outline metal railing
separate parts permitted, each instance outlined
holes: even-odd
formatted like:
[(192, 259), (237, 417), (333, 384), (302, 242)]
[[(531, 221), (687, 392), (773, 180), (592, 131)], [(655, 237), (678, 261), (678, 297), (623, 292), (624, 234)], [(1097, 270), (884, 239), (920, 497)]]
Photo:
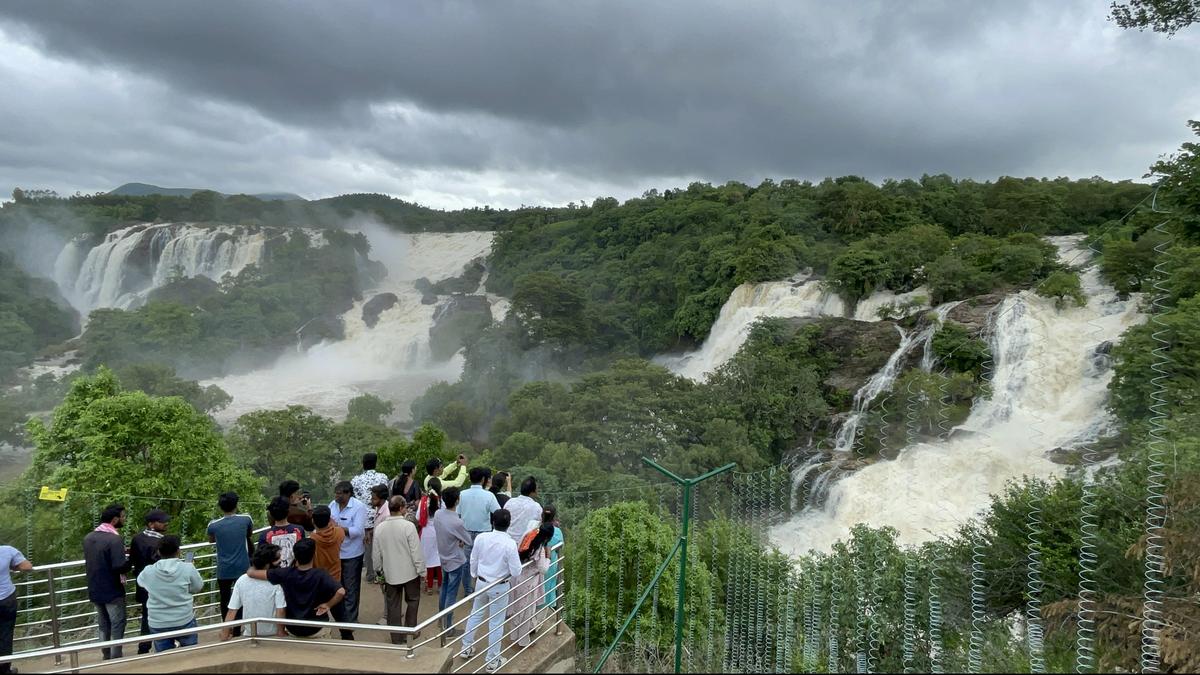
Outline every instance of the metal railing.
[[(139, 629), (134, 620), (127, 622), (126, 637), (102, 642), (95, 637), (96, 616), (86, 595), (86, 581), (76, 588), (56, 588), (55, 584), (86, 578), (83, 573), (63, 573), (83, 566), (82, 560), (35, 567), (31, 573), (44, 572), (47, 578), (21, 581), (17, 589), (47, 584), (48, 590), (21, 599), (46, 598), (47, 618), (17, 623), (28, 632), (39, 626), (49, 626), (49, 632), (20, 636), (20, 640), (42, 639), (52, 644), (50, 648), (23, 649), (0, 661), (14, 664), (52, 658), (59, 665), (65, 657), (69, 662), (68, 673), (171, 654), (250, 642), (294, 642), (292, 638), (258, 635), (258, 623), (380, 632), (404, 638), (403, 644), (386, 644), (355, 641), (301, 639), (306, 643), (314, 642), (333, 647), (387, 649), (402, 652), (410, 659), (436, 641), (438, 649), (452, 648), (455, 654), (461, 654), (466, 625), (474, 614), (484, 613), (475, 637), (477, 652), (453, 668), (451, 672), (462, 672), (475, 663), (474, 673), (484, 669), (488, 638), (487, 614), (496, 598), (486, 601), (488, 591), (511, 580), (506, 578), (489, 583), (414, 626), (385, 625), (269, 618), (252, 618), (225, 622), (214, 612), (202, 613), (203, 609), (216, 609), (220, 602), (195, 602), (198, 627), (144, 635), (137, 634)], [(512, 643), (501, 650), (501, 657), (514, 658), (525, 652), (552, 628), (555, 636), (562, 633), (565, 582), (565, 549), (559, 544), (550, 553), (558, 556), (549, 574), (526, 574), (535, 561), (524, 563), (522, 575), (509, 592), (510, 603), (530, 599), (533, 612), (505, 617), (502, 641), (509, 638)], [(142, 642), (193, 635), (201, 632), (250, 625), (250, 634), (228, 640), (81, 665), (80, 654), (87, 651), (132, 646)], [(87, 606), (77, 614), (62, 616), (64, 604), (56, 600), (57, 595), (83, 592), (84, 600), (67, 603), (71, 606)], [(213, 571), (216, 565), (201, 566), (200, 561), (215, 558), (215, 551), (194, 556), (198, 570)], [(193, 596), (198, 601), (217, 593), (214, 580), (211, 586)], [(63, 628), (64, 622), (83, 618), (91, 622), (75, 628)], [(185, 552), (211, 548), (213, 544), (201, 543), (181, 547)], [(81, 639), (63, 639), (66, 634), (92, 631), (92, 637)], [(461, 618), (446, 625), (445, 618), (460, 612)], [(420, 635), (435, 625), (439, 628), (421, 641)], [(525, 646), (511, 639), (527, 635), (529, 639)], [(544, 601), (552, 591), (556, 601), (551, 606)], [(135, 601), (131, 606), (141, 608)]]
[[(14, 582), (20, 601), (14, 638), (14, 654), (43, 649), (48, 646), (56, 648), (95, 641), (96, 621), (95, 609), (88, 596), (85, 563), (82, 559), (36, 566), (19, 581)], [(219, 594), (215, 573), (215, 545), (207, 542), (182, 545), (181, 554), (192, 553), (195, 566), (205, 581), (205, 588), (193, 596), (198, 623), (219, 619)], [(141, 606), (136, 600), (136, 580), (129, 574), (126, 583), (126, 635), (139, 633)], [(255, 536), (267, 529), (254, 530)], [(83, 633), (92, 633), (84, 638)]]

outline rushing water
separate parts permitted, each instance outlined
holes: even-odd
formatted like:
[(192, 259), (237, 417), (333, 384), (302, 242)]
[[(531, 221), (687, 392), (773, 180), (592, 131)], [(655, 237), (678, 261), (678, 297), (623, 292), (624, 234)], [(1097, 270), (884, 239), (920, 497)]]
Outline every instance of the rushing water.
[(844, 316), (846, 307), (837, 295), (824, 289), (822, 282), (799, 275), (790, 280), (778, 282), (746, 283), (737, 287), (723, 306), (706, 339), (699, 350), (679, 355), (663, 355), (654, 360), (677, 374), (699, 381), (734, 356), (747, 339), (754, 324), (763, 317), (799, 317)]
[[(439, 363), (430, 358), (429, 333), (437, 305), (421, 304), (421, 294), (414, 289), (413, 281), (423, 276), (434, 282), (461, 274), (464, 264), (489, 252), (494, 233), (487, 232), (400, 234), (374, 231), (368, 235), (372, 245), (372, 256), (384, 263), (390, 273), (377, 289), (372, 289), (342, 317), (346, 335), (343, 341), (322, 343), (303, 352), (283, 355), (271, 367), (203, 382), (217, 385), (233, 396), (233, 403), (216, 417), (225, 424), (254, 409), (281, 408), (290, 404), (306, 405), (324, 416), (344, 418), (348, 401), (361, 393), (372, 393), (394, 402), (398, 418), (408, 418), (410, 403), (437, 380), (455, 381), (461, 373), (463, 362), (460, 355)], [(380, 314), (376, 326), (368, 327), (362, 319), (362, 305), (381, 291), (395, 293), (399, 302)], [(494, 318), (506, 308), (502, 298), (490, 297)]]
[(147, 292), (162, 285), (176, 272), (186, 276), (206, 276), (218, 281), (227, 273), (236, 274), (247, 266), (261, 261), (269, 238), (286, 234), (262, 228), (230, 226), (200, 227), (185, 223), (165, 223), (136, 225), (111, 232), (98, 244), (92, 247), (87, 240), (79, 239), (67, 243), (55, 262), (55, 279), (64, 295), (83, 315), (97, 308), (108, 307), (127, 308), (141, 301)]
[[(1087, 306), (1056, 309), (1054, 301), (1026, 291), (1008, 297), (992, 316), (991, 343), (994, 365), (991, 397), (977, 402), (968, 418), (948, 440), (917, 444), (903, 449), (895, 460), (876, 462), (834, 483), (822, 508), (808, 508), (772, 532), (781, 549), (798, 554), (810, 549), (826, 550), (858, 523), (895, 527), (904, 543), (918, 543), (951, 530), (987, 506), (990, 495), (1000, 492), (1008, 480), (1024, 475), (1049, 478), (1061, 470), (1045, 456), (1050, 449), (1073, 446), (1102, 432), (1110, 422), (1105, 406), (1111, 369), (1094, 367), (1093, 353), (1102, 342), (1118, 339), (1126, 328), (1143, 320), (1136, 298), (1120, 301), (1113, 290), (1102, 282), (1094, 265), (1081, 274)], [(1078, 265), (1088, 261), (1079, 236), (1052, 238), (1063, 261)], [(811, 472), (819, 461), (815, 459), (805, 469)]]

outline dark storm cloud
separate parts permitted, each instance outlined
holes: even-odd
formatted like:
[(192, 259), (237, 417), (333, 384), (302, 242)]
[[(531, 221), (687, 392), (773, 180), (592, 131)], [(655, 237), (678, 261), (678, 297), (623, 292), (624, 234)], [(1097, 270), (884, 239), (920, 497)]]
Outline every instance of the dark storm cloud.
[[(255, 148), (232, 172), (251, 180), (271, 147), (321, 165), (322, 181), (334, 172), (329, 162), (357, 167), (371, 188), (403, 192), (412, 172), (457, 172), (469, 183), (473, 176), (499, 190), (528, 178), (563, 177), (584, 189), (631, 186), (666, 177), (755, 180), (765, 176), (816, 178), (850, 172), (878, 177), (940, 172), (986, 177), (1009, 173), (1136, 175), (1155, 155), (1179, 143), (1185, 118), (1200, 113), (1194, 74), (1200, 55), (1196, 39), (1121, 32), (1104, 23), (1105, 2), (870, 2), (701, 3), (231, 2), (175, 3), (108, 2), (7, 3), (0, 5), (0, 28), (39, 54), (162, 91), (138, 113), (149, 139), (141, 149), (149, 166), (169, 165), (192, 149), (194, 180), (211, 185), (219, 162), (237, 161), (240, 148)], [(272, 186), (286, 190), (288, 161)], [(133, 164), (128, 177), (151, 180)], [(291, 176), (300, 191), (306, 178)], [(341, 183), (324, 191), (354, 189)]]

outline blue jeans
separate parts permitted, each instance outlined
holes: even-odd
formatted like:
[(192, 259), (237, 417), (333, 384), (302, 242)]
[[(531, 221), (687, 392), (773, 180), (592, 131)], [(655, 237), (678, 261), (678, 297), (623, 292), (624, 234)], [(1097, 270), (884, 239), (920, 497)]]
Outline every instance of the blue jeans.
[[(452, 571), (443, 571), (443, 579), (439, 594), (439, 612), (457, 601), (458, 586), (464, 585), (465, 579), (469, 577), (469, 565), (464, 564)], [(453, 612), (449, 612), (443, 619), (443, 628), (448, 628), (453, 625)]]
[[(173, 648), (177, 646), (182, 647), (194, 646), (198, 644), (198, 634), (191, 634), (180, 637), (172, 638), (153, 639), (154, 652), (162, 652)], [(177, 627), (163, 628), (151, 628), (151, 634), (156, 634), (196, 627), (197, 623), (194, 618), (186, 624)]]
[(475, 631), (482, 622), (484, 612), (488, 611), (488, 644), (485, 664), (490, 664), (497, 661), (501, 653), (503, 630), (510, 596), (510, 582), (503, 582), (495, 585), (475, 597), (463, 640), (464, 651), (473, 647)]
[[(473, 548), (473, 543), (476, 537), (483, 532), (469, 531), (468, 530), (472, 543), (464, 548), (464, 553), (467, 561), (463, 567), (469, 570), (469, 565)], [(464, 574), (463, 585), (465, 596), (473, 594), (475, 590), (474, 580), (469, 573)]]
[[(97, 613), (98, 636), (100, 641), (118, 640), (125, 637), (126, 623), (126, 614), (125, 597), (121, 597), (108, 603), (92, 603)], [(116, 659), (123, 657), (123, 646), (116, 646), (111, 648), (107, 647), (102, 648), (103, 660)]]

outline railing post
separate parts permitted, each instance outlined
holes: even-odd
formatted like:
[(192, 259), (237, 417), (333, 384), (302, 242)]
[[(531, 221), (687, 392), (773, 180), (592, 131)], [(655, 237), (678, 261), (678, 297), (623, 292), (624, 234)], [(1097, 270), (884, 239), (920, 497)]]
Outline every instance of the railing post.
[[(61, 639), (55, 583), (55, 572), (54, 568), (46, 569), (47, 575), (47, 580), (52, 644), (55, 649), (61, 647)], [(61, 664), (62, 660), (61, 655), (55, 655), (55, 664)]]

